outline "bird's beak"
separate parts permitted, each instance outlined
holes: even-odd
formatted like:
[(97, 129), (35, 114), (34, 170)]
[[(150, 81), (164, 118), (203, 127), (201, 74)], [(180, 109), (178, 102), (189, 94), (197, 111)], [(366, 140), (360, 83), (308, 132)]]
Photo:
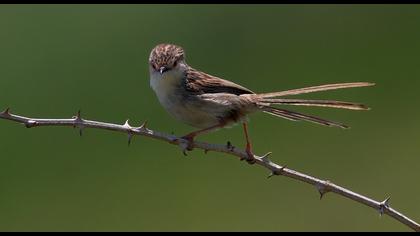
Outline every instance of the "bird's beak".
[(162, 66), (162, 68), (161, 66), (159, 70), (160, 74), (162, 74), (168, 70), (166, 67)]

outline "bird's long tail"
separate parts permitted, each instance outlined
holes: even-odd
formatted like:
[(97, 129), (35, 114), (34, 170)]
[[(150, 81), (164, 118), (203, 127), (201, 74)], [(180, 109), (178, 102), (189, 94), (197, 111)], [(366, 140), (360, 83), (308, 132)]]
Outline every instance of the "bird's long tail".
[(257, 104), (263, 112), (279, 117), (295, 121), (302, 120), (328, 126), (332, 126), (344, 128), (350, 128), (343, 124), (308, 115), (303, 114), (271, 106), (272, 105), (288, 105), (311, 106), (327, 107), (336, 108), (356, 110), (368, 110), (369, 108), (363, 104), (348, 102), (328, 100), (317, 100), (297, 99), (277, 98), (282, 96), (295, 95), (323, 91), (345, 88), (362, 87), (375, 85), (373, 83), (359, 82), (354, 83), (350, 83), (332, 84), (296, 89), (272, 93), (256, 94), (257, 100)]

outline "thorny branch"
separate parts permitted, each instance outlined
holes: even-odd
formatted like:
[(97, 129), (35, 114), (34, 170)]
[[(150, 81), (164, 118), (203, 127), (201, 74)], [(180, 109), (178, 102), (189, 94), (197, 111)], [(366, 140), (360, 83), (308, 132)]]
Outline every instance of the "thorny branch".
[[(253, 156), (256, 160), (255, 164), (259, 165), (268, 169), (271, 173), (268, 177), (276, 175), (280, 175), (310, 184), (316, 187), (322, 200), (323, 195), (329, 192), (332, 192), (370, 207), (376, 209), (380, 215), (386, 214), (414, 230), (420, 232), (420, 225), (406, 216), (394, 209), (390, 207), (389, 202), (390, 196), (381, 202), (379, 202), (335, 184), (327, 180), (322, 180), (279, 165), (273, 162), (268, 158), (271, 153), (268, 153), (262, 156)], [(69, 126), (79, 128), (81, 136), (83, 128), (93, 128), (111, 130), (128, 134), (128, 139), (129, 145), (133, 135), (140, 135), (164, 141), (179, 146), (185, 154), (189, 146), (187, 141), (176, 136), (155, 131), (147, 128), (145, 121), (140, 127), (131, 127), (128, 120), (122, 125), (114, 124), (82, 119), (79, 111), (76, 116), (69, 119), (43, 119), (31, 118), (20, 116), (11, 113), (9, 108), (0, 113), (0, 118), (9, 120), (24, 124), (28, 128), (42, 126)], [(205, 152), (210, 151), (220, 152), (229, 154), (244, 160), (249, 158), (245, 151), (236, 148), (229, 143), (227, 145), (213, 144), (202, 142), (194, 141), (192, 145), (193, 148), (203, 149)]]

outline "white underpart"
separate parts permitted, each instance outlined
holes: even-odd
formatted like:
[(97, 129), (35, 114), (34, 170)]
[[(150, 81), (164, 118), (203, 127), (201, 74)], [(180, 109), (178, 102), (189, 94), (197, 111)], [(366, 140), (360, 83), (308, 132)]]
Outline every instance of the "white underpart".
[(182, 85), (184, 73), (180, 70), (171, 70), (166, 72), (162, 75), (151, 68), (150, 73), (150, 85), (156, 94), (160, 103), (165, 109), (169, 113), (178, 120), (192, 126), (199, 128), (205, 128), (216, 125), (219, 123), (217, 116), (226, 110), (222, 110), (208, 104), (208, 103), (212, 104), (216, 102), (210, 100), (207, 102), (204, 100), (200, 100), (201, 102), (195, 99), (185, 101), (185, 96), (182, 95), (185, 91)]

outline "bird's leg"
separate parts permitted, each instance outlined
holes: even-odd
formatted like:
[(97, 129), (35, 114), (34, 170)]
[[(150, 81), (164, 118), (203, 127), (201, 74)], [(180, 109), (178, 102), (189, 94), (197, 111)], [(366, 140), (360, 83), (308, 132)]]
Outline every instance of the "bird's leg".
[(246, 140), (246, 152), (248, 155), (247, 163), (248, 162), (250, 164), (254, 164), (256, 161), (254, 157), (254, 155), (252, 151), (252, 146), (248, 133), (248, 126), (246, 122), (243, 123), (243, 128)]
[(221, 123), (217, 125), (216, 125), (206, 128), (189, 133), (188, 134), (181, 137), (181, 138), (186, 140), (188, 141), (188, 145), (187, 150), (192, 150), (192, 145), (194, 141), (194, 138), (199, 135), (207, 133), (215, 129), (221, 128), (225, 126), (225, 123)]

